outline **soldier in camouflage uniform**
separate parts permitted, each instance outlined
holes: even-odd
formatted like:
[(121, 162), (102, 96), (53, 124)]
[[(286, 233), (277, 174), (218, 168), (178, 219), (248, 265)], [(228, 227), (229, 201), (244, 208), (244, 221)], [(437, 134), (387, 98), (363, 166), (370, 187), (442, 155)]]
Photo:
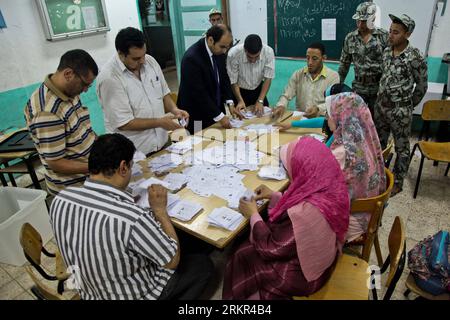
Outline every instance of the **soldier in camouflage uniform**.
[(411, 46), (408, 39), (415, 27), (415, 22), (408, 16), (404, 14), (399, 17), (389, 14), (392, 21), (389, 34), (390, 47), (386, 48), (383, 54), (382, 76), (378, 93), (378, 97), (375, 109), (375, 122), (382, 147), (386, 148), (390, 132), (394, 135), (395, 150), (397, 155), (393, 171), (395, 176), (394, 187), (391, 195), (394, 195), (402, 190), (403, 180), (409, 168), (410, 147), (409, 138), (411, 127), (413, 109), (421, 100), (427, 91), (427, 65), (425, 60), (418, 49)]
[(354, 63), (355, 78), (352, 84), (353, 90), (362, 97), (368, 106), (373, 118), (374, 114), (374, 106), (377, 98), (377, 94), (379, 86), (379, 81), (381, 77), (381, 68), (383, 51), (388, 45), (388, 32), (383, 29), (375, 27), (374, 23), (376, 12), (376, 5), (370, 2), (365, 2), (358, 5), (356, 12), (352, 18), (357, 21), (357, 29), (349, 33), (345, 38), (341, 54), (339, 70), (340, 82), (344, 82), (352, 62)]

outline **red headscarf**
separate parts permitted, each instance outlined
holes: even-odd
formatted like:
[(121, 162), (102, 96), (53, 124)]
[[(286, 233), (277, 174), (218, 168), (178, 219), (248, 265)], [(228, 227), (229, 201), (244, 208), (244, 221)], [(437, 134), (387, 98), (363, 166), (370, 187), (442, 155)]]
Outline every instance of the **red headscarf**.
[(290, 185), (275, 207), (269, 211), (269, 221), (274, 222), (284, 213), (290, 208), (304, 201), (308, 202), (318, 208), (324, 216), (331, 228), (336, 234), (339, 241), (343, 242), (347, 231), (349, 222), (350, 200), (344, 176), (336, 159), (329, 149), (322, 143), (311, 137), (304, 137), (283, 147), (280, 153), (283, 162), (291, 179)]

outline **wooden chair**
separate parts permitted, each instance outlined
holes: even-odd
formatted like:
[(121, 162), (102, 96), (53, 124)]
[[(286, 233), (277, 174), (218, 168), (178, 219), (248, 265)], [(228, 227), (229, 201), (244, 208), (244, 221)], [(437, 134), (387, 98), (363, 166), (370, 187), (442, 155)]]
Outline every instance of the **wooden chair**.
[(449, 301), (450, 299), (450, 294), (446, 293), (439, 295), (436, 296), (423, 290), (419, 287), (418, 287), (412, 274), (410, 272), (407, 279), (405, 284), (407, 288), (407, 289), (404, 293), (405, 296), (408, 296), (411, 291), (419, 296), (418, 298), (420, 298), (428, 300), (445, 300)]
[(422, 130), (421, 137), (425, 131), (426, 135), (425, 141), (422, 140), (415, 144), (411, 153), (410, 161), (414, 155), (417, 146), (421, 154), (421, 159), (414, 192), (413, 198), (416, 198), (420, 182), (424, 160), (426, 158), (435, 162), (444, 162), (448, 163), (444, 176), (447, 176), (450, 168), (450, 142), (433, 142), (427, 141), (429, 137), (428, 135), (430, 123), (430, 121), (450, 121), (450, 100), (430, 100), (425, 102), (422, 113), (422, 118), (424, 122), (424, 126)]
[(390, 163), (393, 156), (392, 149), (392, 148), (394, 145), (394, 141), (395, 140), (391, 139), (388, 144), (387, 146), (382, 152), (385, 165), (386, 168), (389, 168)]
[[(68, 279), (70, 275), (66, 273), (66, 267), (59, 252), (51, 253), (46, 250), (42, 243), (42, 239), (38, 231), (29, 223), (22, 224), (22, 227), (20, 233), (20, 243), (23, 249), (24, 255), (31, 265), (25, 267), (26, 271), (32, 279), (35, 285), (31, 290), (39, 299), (48, 300), (67, 300), (62, 294), (64, 290), (64, 281)], [(48, 257), (55, 258), (55, 270), (54, 274), (49, 274), (43, 267), (41, 263), (41, 257), (42, 253)], [(42, 281), (36, 274), (34, 270), (35, 270), (45, 279), (51, 281), (57, 281), (57, 291), (51, 288)], [(79, 295), (75, 295), (73, 299), (79, 299)]]
[(372, 246), (375, 246), (377, 260), (380, 267), (382, 266), (383, 260), (378, 237), (378, 232), (385, 206), (390, 196), (394, 182), (394, 177), (390, 170), (385, 167), (386, 181), (386, 191), (378, 196), (369, 198), (353, 200), (351, 204), (351, 213), (370, 212), (371, 216), (369, 222), (367, 232), (360, 238), (345, 245), (351, 250), (350, 246), (362, 246), (361, 252), (355, 252), (359, 257), (368, 262), (369, 262)]
[[(306, 297), (293, 297), (294, 300), (367, 300), (369, 292), (369, 277), (373, 276), (375, 272), (369, 275), (370, 269), (368, 263), (363, 259), (346, 254), (343, 254), (338, 260), (330, 278), (324, 286), (318, 292)], [(406, 239), (404, 226), (401, 218), (397, 216), (390, 231), (388, 242), (389, 246), (389, 255), (379, 273), (384, 273), (390, 266), (389, 275), (385, 285), (387, 289), (386, 293), (382, 299), (389, 300), (404, 269), (406, 253), (405, 239)], [(372, 292), (374, 300), (378, 299), (376, 289), (374, 285)], [(372, 278), (372, 285), (374, 282), (374, 278)]]

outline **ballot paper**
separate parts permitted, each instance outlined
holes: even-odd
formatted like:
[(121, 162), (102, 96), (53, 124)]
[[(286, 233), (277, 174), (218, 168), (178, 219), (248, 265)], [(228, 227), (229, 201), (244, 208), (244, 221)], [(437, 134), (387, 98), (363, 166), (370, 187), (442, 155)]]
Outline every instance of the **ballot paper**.
[(299, 111), (294, 111), (292, 115), (292, 117), (304, 117), (305, 112)]
[(133, 163), (133, 165), (131, 169), (131, 173), (133, 177), (138, 176), (143, 174), (142, 168), (139, 164), (135, 163)]
[(161, 185), (166, 188), (169, 189), (170, 185), (166, 182), (156, 178), (152, 177), (151, 178), (145, 179), (143, 179), (141, 183), (138, 186), (138, 188), (147, 190), (146, 189), (150, 186), (156, 184)]
[[(140, 198), (138, 199), (137, 204), (142, 208), (149, 208), (151, 207), (148, 200), (148, 191), (147, 189), (143, 190), (141, 188), (141, 192), (139, 194)], [(178, 195), (170, 193), (168, 193), (167, 196), (167, 207), (168, 209), (175, 203), (180, 200), (180, 197)]]
[(256, 117), (256, 116), (252, 111), (248, 110), (242, 113), (242, 114), (245, 119), (252, 119)]
[(195, 145), (202, 142), (203, 138), (202, 137), (194, 136), (189, 136), (181, 141), (173, 144), (166, 148), (167, 151), (178, 154), (184, 154), (189, 151), (193, 149), (194, 145)]
[(221, 207), (215, 209), (209, 214), (207, 219), (209, 224), (214, 226), (224, 228), (230, 231), (236, 230), (237, 228), (244, 219), (244, 216), (238, 212), (234, 210), (230, 209), (226, 207)]
[(186, 119), (182, 118), (178, 120), (180, 125), (180, 126), (185, 127), (186, 127), (187, 123)]
[(265, 166), (261, 167), (258, 173), (258, 177), (265, 179), (269, 179), (282, 180), (287, 179), (287, 177), (286, 172), (284, 168), (280, 166), (278, 167), (268, 166)]
[(179, 166), (183, 162), (183, 158), (179, 155), (171, 153), (168, 153), (155, 158), (151, 160), (148, 164), (153, 173), (159, 174), (164, 173)]
[(279, 130), (276, 127), (270, 124), (252, 124), (245, 127), (245, 129), (249, 131), (255, 131), (258, 133), (268, 133)]
[(180, 200), (175, 202), (168, 208), (168, 212), (169, 216), (178, 219), (182, 221), (188, 221), (192, 219), (195, 215), (203, 209), (201, 205), (197, 203), (192, 202), (185, 200)]
[(235, 128), (239, 128), (243, 126), (244, 125), (244, 121), (237, 119), (233, 119), (235, 118), (231, 119), (230, 120), (231, 127)]
[(181, 189), (187, 182), (187, 176), (183, 174), (179, 173), (169, 173), (164, 179), (163, 181), (168, 183), (169, 184), (168, 189), (172, 191), (177, 191)]

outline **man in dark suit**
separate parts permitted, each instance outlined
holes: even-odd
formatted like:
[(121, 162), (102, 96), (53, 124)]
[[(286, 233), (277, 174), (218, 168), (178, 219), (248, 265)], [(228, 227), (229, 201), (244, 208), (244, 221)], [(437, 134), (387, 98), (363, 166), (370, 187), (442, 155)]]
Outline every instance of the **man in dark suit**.
[(181, 64), (181, 77), (177, 105), (182, 106), (190, 115), (190, 120), (187, 128), (191, 134), (218, 122), (225, 128), (231, 128), (230, 119), (226, 116), (225, 103), (229, 106), (231, 114), (236, 116), (242, 118), (241, 113), (234, 108), (233, 98), (230, 81), (226, 69), (226, 53), (232, 42), (232, 36), (230, 28), (222, 23), (211, 27), (206, 33), (206, 37), (201, 39), (190, 47), (184, 55)]

